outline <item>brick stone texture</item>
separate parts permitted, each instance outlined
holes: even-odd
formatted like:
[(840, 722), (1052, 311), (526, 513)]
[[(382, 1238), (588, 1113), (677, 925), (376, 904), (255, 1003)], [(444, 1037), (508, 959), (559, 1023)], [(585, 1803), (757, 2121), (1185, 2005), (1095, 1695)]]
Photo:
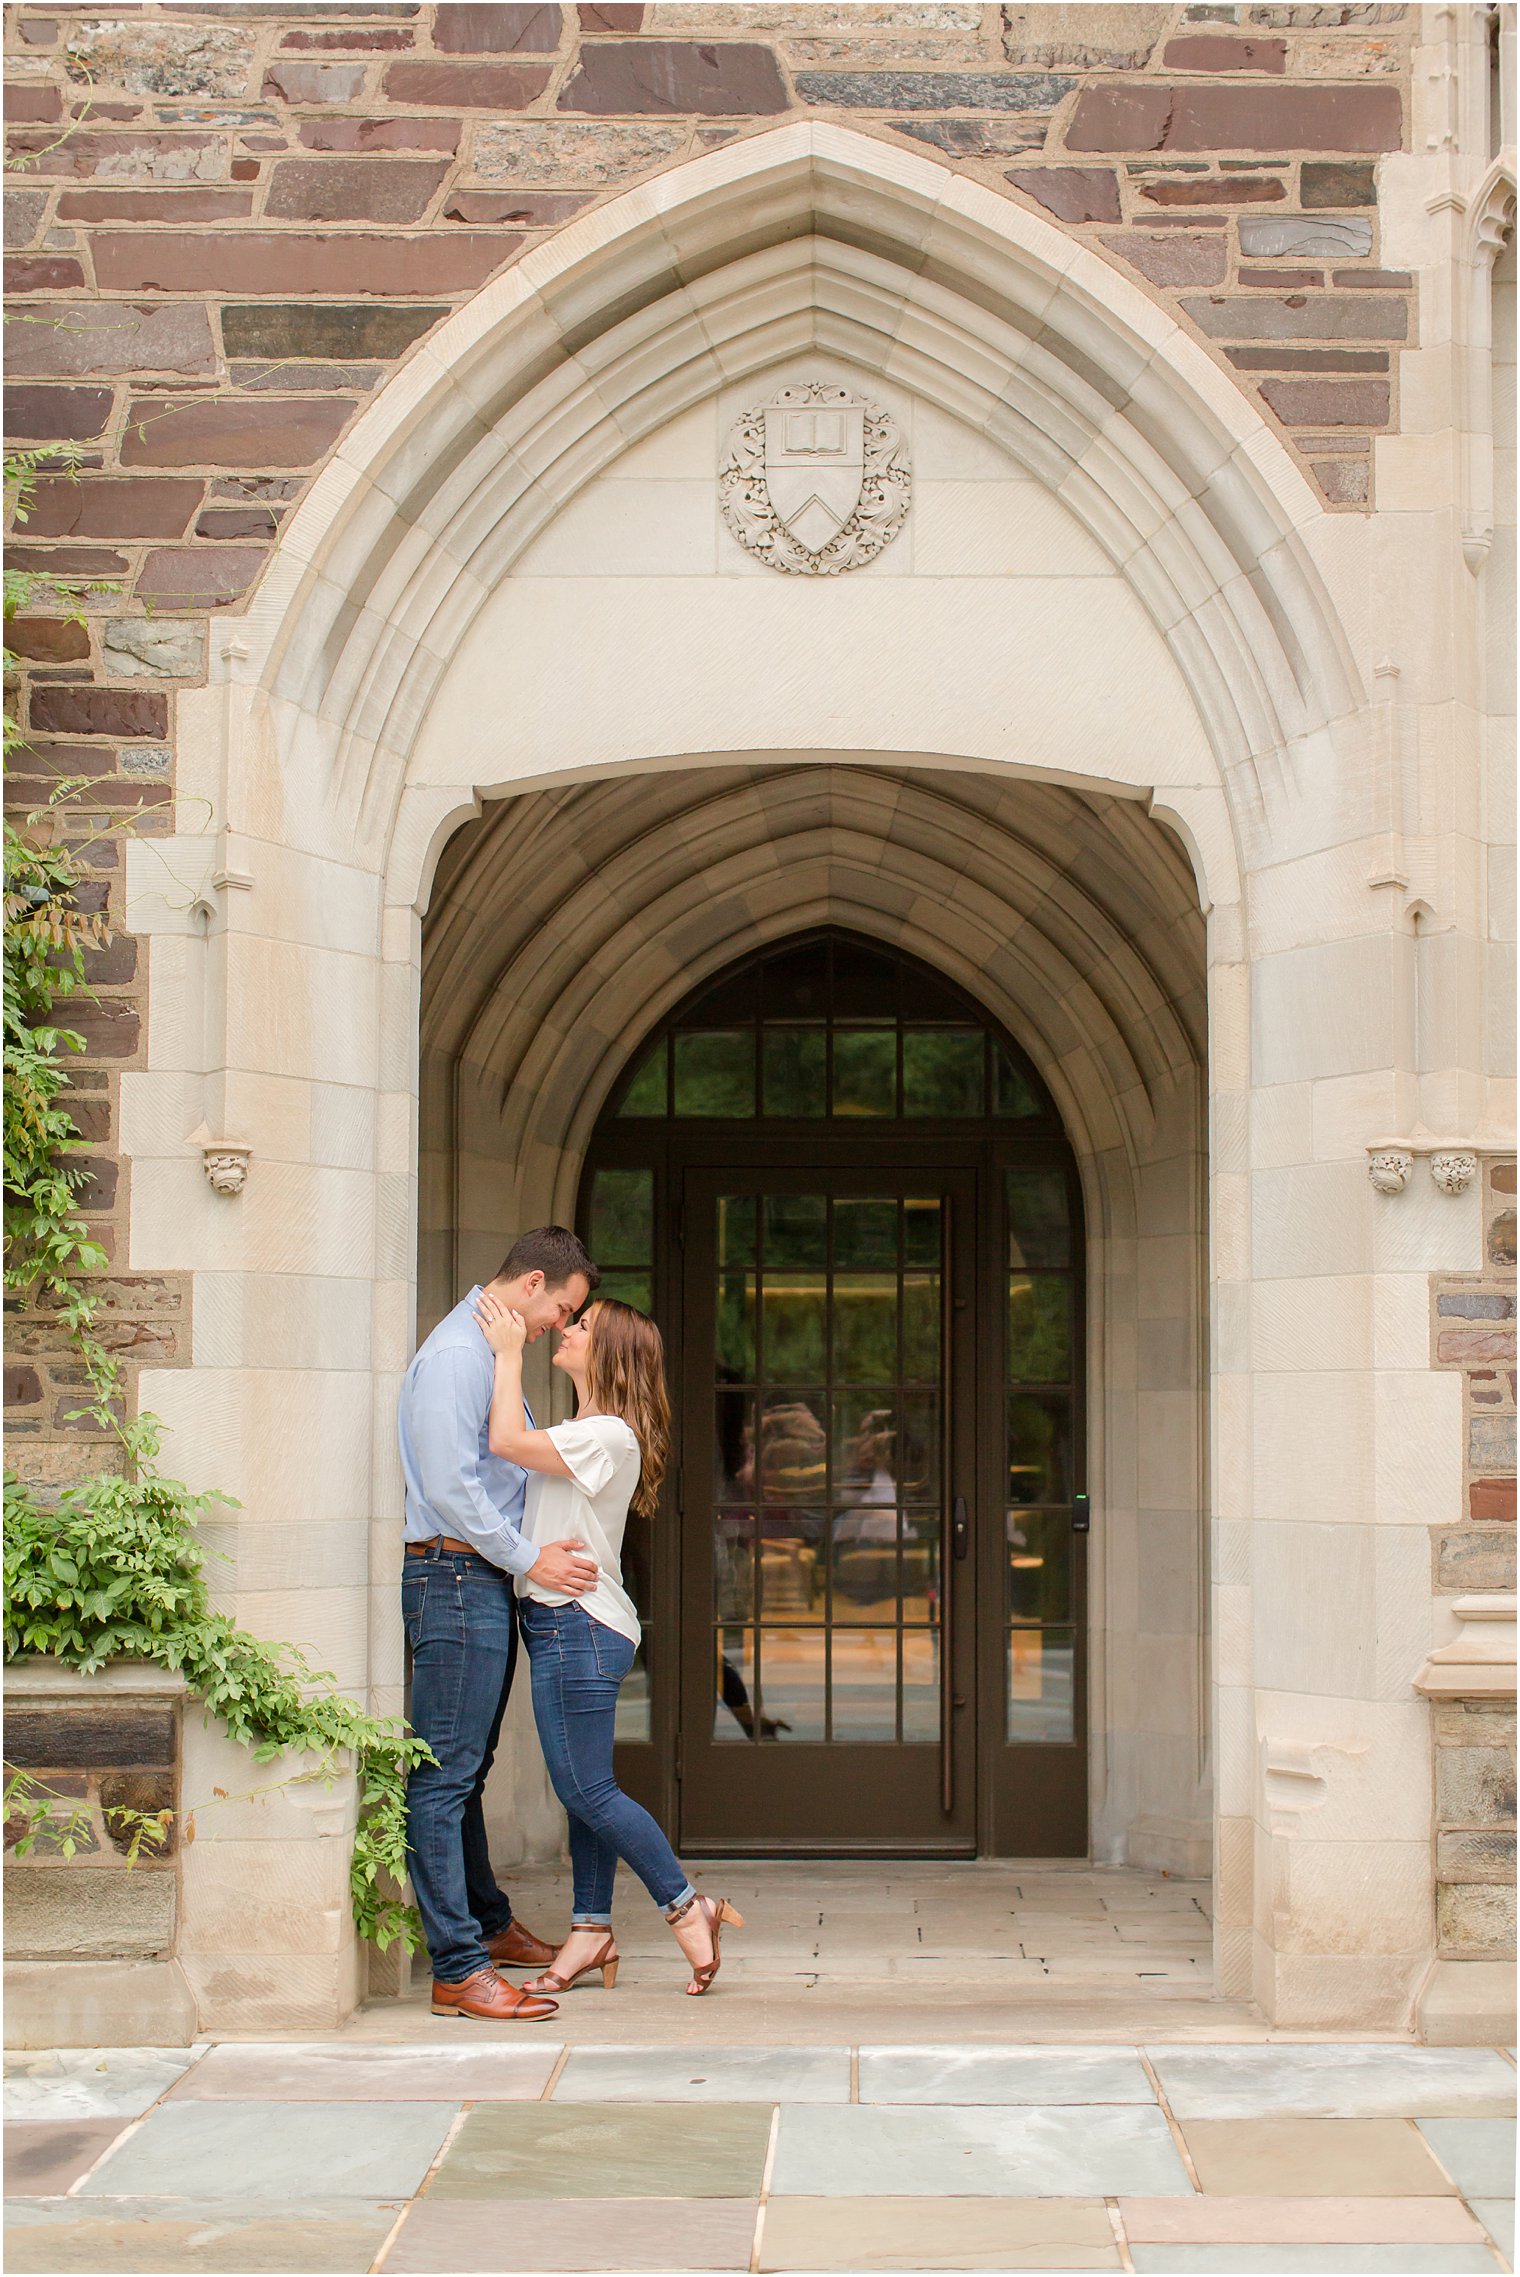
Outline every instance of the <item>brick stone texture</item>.
[[(1382, 268), (1376, 159), (1407, 141), (1412, 6), (996, 5), (984, 0), (873, 0), (861, 6), (684, 0), (678, 5), (229, 5), (141, 0), (131, 8), (18, 6), (7, 11), (8, 434), (16, 444), (70, 443), (79, 465), (45, 480), (15, 560), (111, 592), (85, 597), (85, 629), (56, 606), (16, 629), (30, 746), (7, 785), (12, 807), (34, 808), (61, 774), (89, 777), (91, 812), (153, 831), (171, 812), (175, 690), (192, 682), (103, 632), (130, 615), (197, 619), (246, 607), (285, 519), (375, 389), (472, 293), (582, 211), (719, 143), (799, 117), (836, 120), (897, 149), (920, 149), (1069, 234), (1163, 306), (1282, 434), (1333, 513), (1365, 513), (1373, 503), (1371, 437), (1399, 424), (1399, 349), (1414, 336), (1411, 279)], [(119, 956), (72, 1018), (89, 1048), (70, 1072), (94, 1144), (111, 1152), (119, 1070), (142, 1062), (145, 1016), (138, 974)], [(54, 1488), (103, 1450), (65, 1416), (79, 1398), (38, 1317), (26, 1314), (26, 1399), (11, 1409), (13, 1445), (29, 1475)], [(86, 1198), (114, 1271), (112, 1329), (125, 1356), (188, 1360), (184, 1288), (125, 1275), (129, 1178)], [(121, 844), (109, 836), (87, 847), (91, 894), (111, 913), (120, 909)], [(1470, 1485), (1471, 1522), (1488, 1526), (1507, 1482), (1486, 1470)]]
[[(179, 1707), (120, 1699), (85, 1708), (75, 1703), (19, 1702), (8, 1717), (7, 1766), (34, 1777), (48, 1805), (49, 1828), (22, 1862), (12, 1856), (29, 1818), (13, 1810), (5, 1825), (7, 1900), (20, 1900), (7, 1924), (7, 1958), (145, 1956), (165, 1950), (171, 1942), (176, 1906), (177, 1818), (170, 1817), (162, 1843), (144, 1842), (134, 1863), (128, 1859), (135, 1814), (177, 1811)], [(67, 1832), (77, 1845), (71, 1858), (63, 1856), (58, 1840)]]
[(1434, 1707), (1435, 1765), (1435, 1857), (1437, 1936), (1443, 1958), (1502, 1960), (1515, 1955), (1516, 1786), (1516, 1717), (1514, 1703), (1469, 1699), (1437, 1702)]

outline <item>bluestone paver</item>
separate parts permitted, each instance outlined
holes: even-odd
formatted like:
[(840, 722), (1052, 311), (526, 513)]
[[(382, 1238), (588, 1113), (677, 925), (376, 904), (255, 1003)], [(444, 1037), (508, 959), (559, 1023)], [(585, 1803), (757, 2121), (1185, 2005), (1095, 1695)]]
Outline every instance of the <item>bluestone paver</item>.
[(850, 2049), (731, 2048), (657, 2049), (588, 2047), (572, 2051), (553, 2091), (553, 2102), (707, 2102), (714, 2101), (848, 2103), (851, 2089)]
[(749, 2270), (757, 2210), (754, 2199), (530, 2200), (436, 2199), (429, 2195), (411, 2208), (385, 2261), (386, 2277), (465, 2277), (465, 2273), (513, 2271), (513, 2277), (539, 2272), (740, 2272)]
[(222, 2044), (214, 2047), (172, 2088), (170, 2100), (406, 2101), (463, 2101), (537, 2098), (543, 2094), (561, 2050), (557, 2044), (537, 2041), (521, 2046), (473, 2043), (447, 2046), (375, 2047), (286, 2044)]
[(543, 2103), (536, 2105), (480, 2105), (469, 2111), (430, 2185), (431, 2198), (561, 2199), (660, 2198), (751, 2198), (759, 2195), (771, 2130), (770, 2104), (720, 2104), (704, 2107), (699, 2118), (683, 2106), (588, 2105)]
[(1189, 2120), (1181, 2127), (1203, 2191), (1231, 2196), (1269, 2196), (1275, 2193), (1339, 2198), (1382, 2196), (1426, 2197), (1452, 2194), (1453, 2187), (1411, 2122), (1397, 2119), (1313, 2119), (1272, 2117), (1249, 2120)]
[(855, 2198), (772, 2198), (765, 2212), (759, 2265), (762, 2272), (833, 2271), (1113, 2270), (1122, 2266), (1107, 2209), (1097, 2199), (925, 2199)]
[(5, 2060), (4, 2107), (7, 2121), (57, 2121), (140, 2116), (200, 2060), (202, 2050), (141, 2047), (72, 2049), (8, 2054)]
[(1514, 2195), (1516, 2134), (1515, 2125), (1502, 2119), (1421, 2119), (1418, 2129), (1464, 2197), (1502, 2198)]
[(922, 2106), (822, 2107), (806, 2111), (783, 2106), (771, 2188), (774, 2196), (860, 2197), (874, 2194), (922, 2197), (1039, 2195), (1069, 2197), (1187, 2192), (1191, 2185), (1160, 2110), (1117, 2106), (1054, 2109), (941, 2107), (930, 2120)]
[(1271, 2277), (1340, 2277), (1340, 2273), (1367, 2273), (1367, 2277), (1419, 2277), (1466, 2277), (1469, 2272), (1495, 2277), (1497, 2265), (1490, 2249), (1485, 2245), (1310, 2244), (1135, 2246), (1131, 2247), (1131, 2259), (1138, 2277), (1161, 2277), (1164, 2272), (1180, 2277)]
[(457, 2106), (434, 2102), (293, 2103), (188, 2101), (159, 2105), (89, 2179), (81, 2196), (174, 2196), (294, 2205), (304, 2198), (409, 2196), (419, 2188), (456, 2114)]
[(1080, 2104), (1155, 2104), (1155, 2093), (1135, 2049), (1027, 2045), (1003, 2048), (936, 2047), (932, 2046), (862, 2047), (859, 2054), (859, 2101), (874, 2104), (939, 2103), (973, 2105), (1014, 2104), (1053, 2106)]
[(56, 2123), (7, 2124), (4, 2130), (5, 2195), (60, 2196), (98, 2160), (130, 2122), (119, 2117)]
[(1516, 2073), (1497, 2051), (1482, 2049), (1428, 2049), (1382, 2045), (1311, 2045), (1242, 2047), (1155, 2046), (1145, 2050), (1172, 2110), (1178, 2120), (1244, 2118), (1274, 2114), (1351, 2118), (1447, 2116), (1502, 2117), (1515, 2113)]
[(303, 2277), (359, 2277), (370, 2269), (405, 2200), (383, 2202), (310, 2200), (277, 2212), (268, 2205), (191, 2201), (182, 2196), (145, 2199), (14, 2201), (7, 2208), (6, 2267), (10, 2277), (43, 2277), (43, 2273), (79, 2273), (79, 2277), (179, 2277), (179, 2273), (212, 2272), (238, 2277), (267, 2272)]

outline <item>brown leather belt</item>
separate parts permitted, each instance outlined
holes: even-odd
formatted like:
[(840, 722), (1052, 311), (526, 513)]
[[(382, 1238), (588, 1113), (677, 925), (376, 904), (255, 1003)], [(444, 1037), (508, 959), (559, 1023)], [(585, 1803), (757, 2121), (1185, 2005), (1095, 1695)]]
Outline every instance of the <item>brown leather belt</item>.
[(445, 1553), (477, 1556), (481, 1554), (470, 1543), (448, 1536), (442, 1536), (426, 1542), (409, 1542), (404, 1545), (406, 1554), (416, 1556), (428, 1556), (438, 1547)]

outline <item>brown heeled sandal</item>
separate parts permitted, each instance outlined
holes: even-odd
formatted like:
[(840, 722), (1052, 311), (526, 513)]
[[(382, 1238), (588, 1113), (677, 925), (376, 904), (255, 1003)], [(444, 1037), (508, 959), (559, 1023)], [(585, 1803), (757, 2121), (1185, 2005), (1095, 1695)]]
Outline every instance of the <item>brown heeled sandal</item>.
[(551, 1970), (524, 1984), (521, 1990), (532, 1995), (565, 1993), (592, 1970), (600, 1969), (604, 1989), (611, 1990), (615, 1985), (620, 1960), (613, 1935), (610, 1931), (599, 1950), (589, 1960), (566, 1976)]
[(688, 1901), (675, 1916), (666, 1916), (674, 1924), (694, 1908), (699, 1909), (708, 1926), (712, 1942), (712, 1955), (709, 1961), (691, 1964), (694, 1985), (686, 1988), (689, 1997), (700, 1997), (709, 1990), (721, 1966), (720, 1938), (723, 1923), (742, 1929), (744, 1924), (742, 1915), (725, 1899), (714, 1901), (698, 1894)]

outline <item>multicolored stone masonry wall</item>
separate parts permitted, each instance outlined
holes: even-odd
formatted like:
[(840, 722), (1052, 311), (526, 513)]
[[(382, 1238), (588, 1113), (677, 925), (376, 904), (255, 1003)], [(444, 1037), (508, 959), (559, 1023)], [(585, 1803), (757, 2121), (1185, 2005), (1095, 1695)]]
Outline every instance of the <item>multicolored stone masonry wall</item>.
[(1459, 1521), (1433, 1527), (1433, 1585), (1442, 1594), (1511, 1589), (1516, 1587), (1516, 1164), (1513, 1158), (1489, 1158), (1484, 1167), (1484, 1269), (1477, 1275), (1435, 1275), (1432, 1290), (1432, 1365), (1439, 1369), (1461, 1371), (1464, 1386), (1465, 1508)]
[(1443, 1958), (1491, 1960), (1513, 1958), (1516, 1948), (1516, 1713), (1513, 1701), (1444, 1698), (1433, 1703), (1435, 1746), (1436, 1892), (1438, 1954)]
[[(1165, 305), (1282, 430), (1333, 512), (1362, 513), (1371, 501), (1371, 438), (1398, 422), (1398, 350), (1412, 339), (1411, 277), (1380, 265), (1377, 160), (1406, 136), (1412, 7), (1382, 5), (982, 5), (970, 0), (648, 5), (200, 5), (10, 8), (7, 12), (7, 423), (14, 444), (72, 446), (78, 467), (45, 475), (12, 559), (95, 587), (84, 626), (43, 614), (14, 628), (32, 750), (7, 787), (14, 807), (36, 806), (60, 776), (91, 778), (93, 812), (164, 827), (172, 800), (175, 690), (204, 678), (207, 617), (246, 603), (289, 512), (368, 398), (455, 306), (575, 214), (710, 147), (801, 115), (836, 120), (900, 148), (919, 148), (1069, 231)], [(73, 1075), (82, 1126), (99, 1153), (86, 1203), (116, 1272), (102, 1292), (106, 1336), (130, 1361), (187, 1362), (187, 1291), (173, 1279), (125, 1274), (127, 1179), (112, 1157), (118, 1072), (143, 1063), (146, 1011), (136, 942), (121, 936), (93, 962), (96, 998), (75, 1013), (90, 1050)], [(44, 1317), (14, 1322), (5, 1385), (14, 1460), (46, 1486), (100, 1460), (100, 1444), (69, 1416), (83, 1388)], [(92, 898), (120, 912), (121, 847), (97, 836), (88, 851)]]

